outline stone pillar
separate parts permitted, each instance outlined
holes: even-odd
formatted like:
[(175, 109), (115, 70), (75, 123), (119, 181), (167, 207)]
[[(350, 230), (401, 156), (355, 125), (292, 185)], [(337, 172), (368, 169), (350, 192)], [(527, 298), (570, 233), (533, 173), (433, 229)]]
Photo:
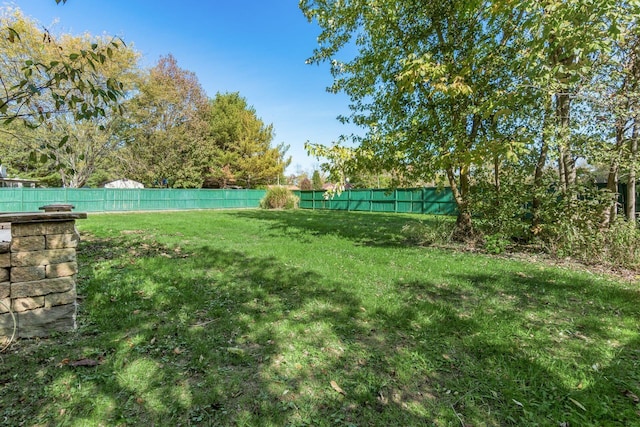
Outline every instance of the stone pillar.
[[(11, 336), (15, 320), (17, 328), (16, 336), (21, 337), (47, 336), (55, 332), (66, 332), (76, 329), (76, 275), (78, 268), (75, 251), (79, 241), (79, 236), (75, 227), (75, 219), (86, 218), (86, 213), (70, 213), (52, 212), (50, 213), (18, 214), (8, 214), (0, 215), (0, 221), (11, 222), (11, 239), (8, 249), (0, 245), (0, 302), (0, 336)], [(14, 316), (9, 311), (9, 306)]]

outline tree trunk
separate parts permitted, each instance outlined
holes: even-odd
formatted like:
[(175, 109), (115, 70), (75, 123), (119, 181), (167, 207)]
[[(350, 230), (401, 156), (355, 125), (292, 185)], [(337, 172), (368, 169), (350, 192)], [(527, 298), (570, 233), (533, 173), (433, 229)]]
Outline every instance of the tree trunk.
[(455, 174), (452, 167), (447, 167), (447, 175), (458, 210), (458, 214), (456, 222), (456, 229), (453, 236), (454, 240), (464, 242), (470, 242), (474, 240), (475, 234), (473, 227), (469, 201), (468, 199), (470, 183), (469, 170), (463, 166), (460, 170), (460, 187), (457, 183)]
[(603, 219), (601, 226), (603, 228), (608, 228), (616, 219), (617, 211), (618, 189), (618, 175), (619, 163), (617, 158), (611, 161), (609, 172), (607, 179), (607, 190), (611, 197), (609, 205), (604, 208)]
[(574, 186), (576, 181), (576, 163), (572, 153), (570, 139), (570, 97), (568, 93), (558, 93), (556, 96), (556, 115), (558, 122), (558, 131), (560, 152), (559, 165), (559, 172), (565, 193)]
[(535, 235), (541, 232), (541, 223), (540, 210), (542, 202), (540, 196), (541, 192), (544, 191), (542, 187), (543, 179), (542, 181), (544, 169), (547, 161), (549, 147), (546, 133), (547, 127), (548, 109), (544, 114), (543, 134), (539, 156), (535, 167), (533, 189), (532, 212), (532, 225), (531, 232)]
[(616, 136), (615, 151), (610, 162), (609, 171), (607, 179), (607, 190), (610, 196), (610, 203), (604, 208), (603, 215), (603, 219), (601, 224), (601, 228), (608, 228), (616, 219), (618, 202), (619, 172), (620, 162), (622, 155), (624, 140), (624, 122), (618, 119), (616, 126)]
[(634, 120), (632, 135), (630, 139), (629, 146), (630, 157), (629, 162), (629, 173), (627, 183), (627, 203), (626, 214), (628, 221), (635, 223), (636, 219), (636, 166), (638, 158), (638, 139), (640, 131), (640, 118), (636, 117)]

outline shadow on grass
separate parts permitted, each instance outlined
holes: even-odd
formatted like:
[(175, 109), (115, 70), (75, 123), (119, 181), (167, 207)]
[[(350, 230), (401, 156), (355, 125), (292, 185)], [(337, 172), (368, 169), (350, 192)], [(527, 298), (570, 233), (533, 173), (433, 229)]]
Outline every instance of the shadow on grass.
[[(407, 245), (407, 238), (403, 233), (402, 229), (409, 222), (417, 222), (417, 216), (413, 215), (373, 213), (360, 212), (309, 210), (291, 210), (281, 211), (259, 210), (252, 210), (233, 213), (236, 217), (268, 222), (273, 233), (278, 236), (286, 235), (304, 242), (312, 242), (309, 236), (331, 234), (354, 241), (359, 244), (368, 246), (395, 247)], [(432, 216), (421, 216), (419, 220), (428, 224), (436, 221)]]
[[(376, 321), (363, 311), (360, 299), (344, 283), (332, 282), (313, 272), (292, 269), (271, 258), (252, 258), (240, 253), (201, 247), (195, 253), (177, 255), (162, 247), (127, 246), (127, 238), (85, 243), (79, 287), (84, 297), (80, 312), (80, 331), (64, 346), (46, 345), (30, 350), (38, 355), (27, 362), (11, 359), (1, 377), (8, 387), (2, 403), (14, 411), (4, 413), (9, 423), (78, 424), (193, 425), (357, 425), (364, 419), (368, 424), (389, 425), (397, 423), (415, 425), (431, 421), (433, 415), (421, 408), (409, 408), (403, 399), (385, 392), (396, 371), (386, 354), (395, 341), (394, 331), (376, 332)], [(8, 373), (19, 370), (38, 379), (20, 391)], [(73, 362), (88, 359), (101, 362), (96, 366), (73, 366)], [(35, 388), (45, 391), (33, 394)]]
[(503, 422), (538, 424), (542, 418), (549, 425), (607, 425), (626, 426), (640, 423), (640, 340), (637, 327), (640, 322), (640, 293), (633, 287), (624, 288), (618, 284), (598, 282), (546, 270), (497, 276), (480, 273), (455, 275), (470, 286), (464, 289), (434, 289), (431, 284), (413, 284), (405, 297), (441, 301), (475, 326), (460, 330), (451, 344), (451, 352), (458, 354), (459, 376), (467, 380), (449, 382), (447, 386), (479, 391), (473, 394), (488, 397), (476, 409), (477, 417), (487, 410)]
[[(83, 241), (79, 288), (82, 295), (79, 333), (61, 345), (37, 341), (8, 356), (0, 367), (4, 424), (87, 425), (386, 425), (630, 425), (637, 420), (635, 396), (640, 395), (638, 337), (614, 344), (611, 331), (616, 319), (638, 322), (638, 293), (575, 279), (570, 281), (551, 273), (527, 273), (496, 276), (475, 272), (451, 278), (458, 285), (437, 284), (427, 280), (391, 283), (396, 291), (367, 302), (347, 283), (330, 279), (315, 272), (296, 269), (270, 257), (251, 257), (243, 253), (203, 246), (188, 254), (129, 236), (115, 239)], [(305, 217), (242, 212), (250, 218), (273, 222), (278, 233), (305, 225)], [(336, 227), (341, 236), (365, 243), (365, 231), (353, 231), (354, 224)], [(101, 364), (90, 367), (60, 363), (92, 358)], [(323, 233), (324, 215), (312, 219), (312, 231)], [(394, 246), (393, 230), (386, 239), (377, 243)], [(354, 222), (367, 219), (355, 213)], [(602, 346), (616, 346), (612, 352)]]

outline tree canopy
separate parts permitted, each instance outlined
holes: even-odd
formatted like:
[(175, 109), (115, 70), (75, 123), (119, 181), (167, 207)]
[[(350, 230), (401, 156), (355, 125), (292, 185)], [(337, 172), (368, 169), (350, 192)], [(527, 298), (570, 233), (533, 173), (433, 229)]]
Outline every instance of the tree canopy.
[(277, 182), (290, 160), (285, 155), (288, 147), (282, 143), (272, 148), (273, 125), (265, 125), (240, 94), (216, 95), (215, 99), (209, 99), (194, 73), (180, 67), (172, 54), (164, 55), (151, 69), (141, 69), (138, 63), (139, 54), (119, 39), (86, 35), (55, 34), (22, 15), (19, 10), (4, 8), (0, 21), (2, 55), (0, 59), (0, 138), (3, 142), (2, 158), (11, 175), (38, 179), (44, 185), (79, 187), (125, 177), (143, 182), (146, 186), (162, 186), (188, 188), (235, 185), (245, 187), (253, 187)]
[[(474, 218), (496, 217), (496, 212), (484, 211), (502, 206), (529, 206), (523, 214), (534, 222), (524, 234), (537, 234), (553, 227), (544, 220), (561, 214), (575, 219), (580, 199), (585, 181), (579, 179), (579, 166), (616, 162), (614, 167), (634, 173), (637, 154), (622, 156), (614, 153), (637, 153), (638, 96), (634, 84), (639, 2), (607, 0), (547, 0), (540, 2), (493, 0), (430, 2), (415, 0), (338, 1), (300, 0), (300, 7), (308, 19), (319, 26), (318, 46), (308, 62), (329, 64), (334, 79), (330, 91), (347, 93), (351, 100), (352, 114), (345, 119), (365, 128), (365, 136), (355, 139), (355, 145), (324, 147), (308, 143), (309, 152), (327, 159), (324, 168), (343, 178), (360, 170), (389, 172), (398, 186), (405, 180), (438, 182), (445, 177), (458, 205), (458, 237), (474, 236)], [(599, 214), (584, 216), (601, 219), (609, 205), (598, 204)], [(618, 101), (616, 109), (608, 108), (615, 97)], [(609, 200), (616, 201), (614, 185)]]
[(214, 162), (210, 165), (207, 178), (207, 184), (216, 187), (225, 187), (229, 185), (234, 185), (249, 188), (261, 185), (273, 184), (282, 176), (291, 159), (285, 157), (288, 147), (282, 143), (272, 148), (271, 144), (274, 137), (273, 125), (265, 125), (256, 112), (238, 92), (223, 94), (219, 93), (211, 100), (210, 127), (210, 138), (214, 148)]

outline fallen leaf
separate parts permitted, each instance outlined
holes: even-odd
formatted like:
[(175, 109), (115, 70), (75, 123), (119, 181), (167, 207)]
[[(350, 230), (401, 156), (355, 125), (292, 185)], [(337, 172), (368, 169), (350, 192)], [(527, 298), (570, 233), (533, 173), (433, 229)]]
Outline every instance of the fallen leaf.
[(344, 391), (335, 381), (331, 380), (330, 383), (331, 387), (337, 392), (341, 394), (346, 396), (346, 394)]
[(229, 353), (241, 356), (245, 354), (245, 352), (243, 349), (236, 347), (229, 347), (226, 349)]
[(181, 354), (183, 351), (179, 347), (175, 347), (177, 348), (174, 348), (173, 353), (177, 355)]
[(575, 400), (574, 399), (569, 397), (569, 400), (573, 403), (578, 407), (584, 411), (586, 412), (587, 411), (585, 407), (579, 402)]
[(84, 358), (86, 359), (82, 359), (74, 361), (68, 363), (69, 366), (75, 367), (82, 366), (91, 367), (96, 366), (100, 364), (99, 362), (93, 359), (88, 359)]
[(623, 393), (626, 397), (631, 398), (635, 404), (636, 404), (640, 403), (640, 399), (637, 395), (632, 392), (628, 390), (624, 390)]

